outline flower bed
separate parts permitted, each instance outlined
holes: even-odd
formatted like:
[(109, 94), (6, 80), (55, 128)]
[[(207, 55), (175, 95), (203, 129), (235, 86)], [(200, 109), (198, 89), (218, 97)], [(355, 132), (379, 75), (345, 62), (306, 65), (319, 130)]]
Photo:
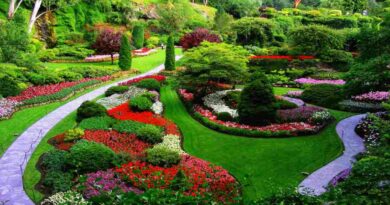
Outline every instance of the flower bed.
[(318, 107), (310, 106), (303, 106), (298, 108), (283, 110), (279, 110), (277, 111), (278, 119), (282, 122), (299, 122), (301, 121), (306, 122), (317, 112), (323, 111), (323, 109)]
[(345, 81), (340, 79), (336, 80), (321, 80), (310, 78), (298, 78), (300, 79), (296, 79), (295, 82), (299, 84), (327, 84), (340, 85), (344, 85), (346, 83)]
[(184, 89), (179, 89), (179, 93), (182, 98), (187, 102), (190, 102), (194, 100), (194, 95), (186, 90)]
[(345, 110), (351, 112), (357, 112), (361, 113), (370, 112), (374, 112), (383, 111), (384, 109), (384, 108), (381, 104), (375, 103), (361, 102), (350, 100), (343, 100), (345, 101), (341, 101), (339, 104), (340, 109)]
[(377, 91), (375, 92), (371, 92), (363, 94), (357, 96), (353, 96), (352, 99), (359, 102), (376, 103), (381, 103), (386, 101), (389, 100), (390, 96), (390, 94), (389, 92), (381, 91)]
[(101, 143), (105, 145), (110, 148), (117, 153), (123, 152), (130, 154), (130, 156), (138, 158), (145, 156), (144, 152), (147, 148), (151, 147), (151, 145), (138, 139), (134, 134), (128, 135), (130, 134), (123, 134), (116, 131), (111, 131), (97, 130), (93, 131), (91, 130), (87, 130), (82, 138), (86, 140)]
[(137, 78), (121, 83), (119, 84), (123, 86), (128, 86), (133, 84), (136, 83), (140, 82), (141, 80), (148, 79), (154, 79), (160, 82), (165, 81), (166, 79), (166, 77), (162, 75), (152, 75), (148, 76), (145, 76)]
[(147, 90), (142, 88), (140, 88), (133, 86), (129, 86), (129, 90), (123, 94), (115, 94), (108, 97), (103, 98), (98, 100), (97, 103), (101, 104), (102, 105), (107, 109), (111, 109), (120, 105), (137, 96), (143, 94), (147, 92)]
[[(111, 61), (111, 55), (93, 55), (85, 58), (82, 62), (102, 62)], [(156, 49), (142, 48), (143, 49), (133, 50), (132, 52), (133, 56), (139, 56), (137, 57), (147, 56), (157, 51)], [(119, 54), (117, 53), (115, 54), (113, 54), (114, 61), (115, 59), (116, 61), (119, 57)]]
[(16, 110), (17, 108), (20, 104), (18, 101), (6, 99), (0, 99), (0, 120), (3, 119), (9, 118)]
[(235, 90), (225, 90), (223, 91), (219, 91), (208, 95), (203, 98), (204, 104), (206, 106), (210, 108), (216, 113), (221, 113), (225, 112), (228, 113), (234, 118), (238, 117), (238, 113), (236, 109), (232, 109), (228, 106), (226, 104), (224, 100), (222, 99), (230, 92)]
[(298, 98), (302, 95), (303, 91), (288, 91), (286, 95), (286, 96), (296, 98)]

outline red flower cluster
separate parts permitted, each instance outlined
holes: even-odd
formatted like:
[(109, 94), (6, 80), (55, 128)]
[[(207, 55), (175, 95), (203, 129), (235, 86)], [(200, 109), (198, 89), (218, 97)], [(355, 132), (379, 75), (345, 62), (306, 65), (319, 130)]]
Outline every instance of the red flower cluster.
[(162, 117), (156, 116), (151, 112), (132, 112), (127, 102), (123, 104), (118, 106), (108, 111), (108, 115), (114, 118), (121, 120), (131, 120), (147, 124), (150, 124), (158, 126), (164, 126), (167, 124), (167, 120)]
[(76, 143), (72, 142), (65, 142), (65, 133), (58, 135), (54, 137), (49, 140), (49, 143), (56, 147), (57, 149), (67, 151)]
[(133, 53), (143, 53), (148, 52), (152, 49), (146, 48), (140, 48), (142, 49), (134, 50), (133, 49)]
[(168, 120), (167, 119), (165, 126), (164, 124), (166, 134), (169, 135), (175, 135), (180, 136), (180, 132), (179, 129), (176, 124)]
[(263, 126), (259, 127), (240, 124), (235, 122), (227, 122), (216, 119), (218, 118), (211, 111), (203, 108), (199, 106), (196, 106), (194, 110), (203, 116), (216, 123), (219, 124), (229, 127), (244, 129), (252, 130), (267, 131), (277, 132), (280, 131), (301, 132), (306, 132), (316, 130), (318, 129), (317, 126), (313, 125), (303, 122), (297, 122), (278, 124), (272, 124), (267, 126)]
[(119, 84), (123, 86), (128, 86), (132, 84), (137, 83), (142, 80), (147, 79), (154, 79), (160, 82), (165, 81), (166, 77), (162, 75), (152, 75), (148, 76), (145, 76), (137, 78), (135, 78), (131, 80), (121, 83)]
[(282, 59), (286, 60), (291, 61), (295, 59), (304, 60), (311, 60), (316, 58), (313, 56), (307, 56), (303, 55), (299, 56), (294, 56), (284, 55), (286, 56), (280, 55), (270, 55), (268, 56), (252, 56), (249, 58), (254, 59), (263, 59), (278, 60)]
[(117, 153), (124, 152), (129, 154), (134, 157), (140, 157), (144, 156), (144, 151), (151, 146), (151, 145), (142, 141), (137, 139), (136, 135), (123, 134), (116, 131), (110, 131), (98, 130), (94, 131), (90, 130), (86, 130), (83, 139), (90, 141), (92, 141), (103, 144), (110, 148)]
[(192, 101), (194, 100), (194, 96), (193, 93), (188, 92), (186, 89), (181, 89), (180, 88), (179, 93), (184, 100), (188, 102)]

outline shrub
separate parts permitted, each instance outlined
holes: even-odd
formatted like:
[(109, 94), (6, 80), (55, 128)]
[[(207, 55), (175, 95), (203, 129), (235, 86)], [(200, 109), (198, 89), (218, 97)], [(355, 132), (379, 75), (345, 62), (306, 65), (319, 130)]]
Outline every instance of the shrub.
[(65, 136), (64, 141), (67, 142), (71, 142), (81, 139), (81, 138), (84, 134), (84, 130), (80, 128), (75, 128), (77, 129), (72, 129), (65, 132)]
[(311, 123), (319, 125), (322, 125), (332, 120), (333, 118), (330, 112), (328, 111), (323, 111), (319, 112), (315, 112), (309, 120)]
[(279, 99), (274, 103), (275, 109), (279, 110), (280, 109), (284, 110), (282, 109), (293, 109), (299, 107), (296, 104), (283, 99)]
[(222, 112), (217, 114), (217, 119), (223, 121), (232, 121), (235, 119), (229, 114), (231, 113), (226, 112)]
[(351, 65), (353, 61), (353, 57), (351, 53), (341, 50), (336, 50), (332, 49), (324, 52), (319, 56), (321, 58), (322, 62), (326, 63), (331, 66), (337, 70), (342, 71), (348, 71), (350, 66)]
[(245, 124), (254, 125), (264, 125), (269, 123), (275, 120), (276, 116), (276, 111), (273, 105), (275, 99), (272, 86), (264, 74), (260, 72), (253, 74), (251, 81), (246, 85), (241, 94), (241, 98), (238, 106), (238, 110), (240, 121)]
[(174, 40), (172, 36), (169, 36), (168, 41), (167, 39), (166, 53), (165, 66), (165, 70), (166, 70), (170, 71), (175, 70), (176, 66), (176, 60), (174, 44)]
[(221, 41), (218, 35), (210, 33), (209, 30), (203, 28), (199, 28), (194, 31), (183, 36), (180, 40), (180, 45), (186, 50), (195, 47), (199, 46), (203, 41), (214, 42), (221, 42)]
[(96, 66), (80, 66), (76, 67), (69, 67), (68, 70), (69, 71), (75, 72), (80, 74), (85, 78), (93, 78), (106, 76), (111, 75), (119, 71), (119, 68), (111, 68)]
[(12, 96), (16, 96), (16, 95), (20, 94), (21, 90), (18, 85), (18, 82), (12, 78), (8, 76), (3, 76), (5, 77), (0, 78), (0, 95), (4, 97)]
[(128, 91), (129, 89), (129, 87), (127, 86), (112, 86), (114, 87), (110, 87), (105, 93), (105, 96), (108, 97), (115, 94), (122, 94)]
[(134, 47), (138, 49), (143, 48), (144, 42), (144, 27), (141, 25), (136, 25), (133, 30), (132, 34), (133, 38)]
[(151, 125), (146, 125), (143, 127), (139, 128), (136, 132), (138, 138), (146, 142), (153, 144), (159, 143), (163, 141), (163, 133), (158, 127)]
[(140, 81), (135, 85), (140, 88), (144, 88), (150, 90), (154, 90), (159, 91), (161, 86), (159, 81), (158, 81), (155, 79), (145, 79)]
[(70, 190), (73, 185), (72, 178), (73, 180), (73, 178), (72, 174), (68, 173), (61, 172), (55, 171), (51, 171), (47, 173), (46, 174), (43, 180), (43, 184), (49, 189), (51, 193), (56, 193)]
[(88, 118), (101, 116), (105, 116), (107, 111), (105, 107), (95, 102), (89, 101), (85, 101), (77, 110), (77, 121), (79, 122), (84, 119)]
[(65, 160), (67, 156), (68, 153), (65, 151), (54, 149), (56, 150), (52, 150), (42, 156), (42, 160), (41, 165), (43, 166), (45, 170), (50, 171), (61, 171), (65, 170)]
[(119, 52), (119, 67), (123, 70), (130, 70), (132, 65), (132, 58), (131, 47), (127, 35), (122, 35), (121, 44)]
[(245, 17), (238, 20), (233, 23), (232, 30), (237, 34), (236, 43), (243, 45), (252, 45), (262, 47), (268, 44), (273, 42), (274, 36), (273, 29), (275, 28), (275, 24), (271, 20), (263, 18)]
[(148, 39), (147, 38), (146, 44), (148, 48), (152, 49), (158, 46), (159, 46), (160, 40), (158, 37), (153, 36), (151, 37)]
[(132, 110), (137, 111), (146, 111), (150, 110), (153, 104), (153, 103), (149, 98), (142, 96), (138, 96), (131, 99), (131, 100), (129, 104)]
[(339, 101), (340, 102), (343, 98), (343, 92), (342, 87), (337, 85), (323, 84), (319, 84), (315, 85), (312, 85), (306, 89), (304, 91), (301, 96), (302, 99), (306, 102), (315, 104), (320, 106), (329, 107), (337, 107)]
[(32, 84), (36, 85), (55, 84), (65, 81), (60, 76), (55, 73), (47, 71), (41, 71), (37, 73), (35, 73), (31, 72), (27, 74), (27, 77)]
[(181, 158), (178, 152), (162, 147), (155, 147), (157, 148), (148, 149), (147, 152), (147, 162), (151, 163), (153, 165), (163, 167), (170, 167), (179, 163)]
[[(123, 133), (136, 134), (139, 129), (147, 125), (139, 122), (127, 120), (125, 121), (119, 121), (117, 124), (113, 125), (113, 129), (118, 131), (119, 132)], [(150, 126), (152, 126), (151, 124)]]
[(66, 81), (77, 81), (82, 79), (84, 77), (79, 73), (68, 71), (63, 71), (58, 74), (60, 78), (64, 79)]
[(100, 170), (105, 170), (114, 166), (114, 163), (116, 159), (115, 153), (109, 148), (99, 143), (91, 142), (82, 140), (74, 145), (70, 150), (69, 154), (66, 161), (69, 167), (74, 171), (80, 174), (83, 174), (93, 172)]

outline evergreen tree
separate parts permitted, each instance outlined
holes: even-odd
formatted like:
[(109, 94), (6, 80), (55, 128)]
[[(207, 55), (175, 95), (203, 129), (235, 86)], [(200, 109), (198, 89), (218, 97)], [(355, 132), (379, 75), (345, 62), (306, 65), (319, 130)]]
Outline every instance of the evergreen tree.
[(123, 34), (121, 40), (121, 45), (119, 53), (119, 67), (123, 70), (127, 70), (131, 69), (132, 62), (132, 58), (131, 47), (127, 35)]
[(134, 46), (136, 49), (140, 49), (143, 48), (144, 42), (144, 27), (142, 25), (138, 25), (134, 27), (132, 35), (133, 35)]
[(175, 54), (174, 41), (172, 36), (169, 36), (167, 43), (166, 50), (165, 68), (167, 70), (175, 70)]

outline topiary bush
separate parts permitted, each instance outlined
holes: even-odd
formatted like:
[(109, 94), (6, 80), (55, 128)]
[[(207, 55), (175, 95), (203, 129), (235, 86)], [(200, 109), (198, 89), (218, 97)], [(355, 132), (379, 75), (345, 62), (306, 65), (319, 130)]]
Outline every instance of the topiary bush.
[(115, 94), (122, 94), (128, 91), (129, 89), (129, 87), (125, 86), (112, 86), (114, 87), (110, 87), (105, 93), (105, 96), (108, 97)]
[(130, 70), (132, 65), (132, 56), (130, 43), (128, 38), (126, 34), (122, 35), (121, 44), (119, 52), (119, 62), (118, 64), (122, 71), (123, 70)]
[(134, 28), (132, 33), (134, 46), (135, 48), (139, 49), (143, 48), (144, 42), (144, 27), (141, 25), (136, 25)]
[(175, 70), (176, 66), (175, 65), (176, 62), (175, 55), (174, 40), (172, 36), (169, 36), (168, 41), (167, 39), (166, 53), (165, 66), (165, 70), (166, 70), (170, 71)]
[(171, 167), (179, 163), (181, 158), (178, 152), (168, 149), (164, 147), (154, 147), (156, 148), (148, 149), (147, 152), (147, 156), (146, 160), (153, 165), (163, 167)]
[(153, 103), (148, 97), (142, 96), (137, 96), (132, 99), (131, 100), (129, 104), (130, 108), (135, 111), (146, 111), (150, 110), (153, 104)]
[(3, 76), (5, 77), (0, 78), (0, 95), (4, 97), (12, 96), (16, 96), (16, 95), (20, 94), (21, 90), (18, 85), (18, 82), (12, 78), (8, 76)]
[(154, 90), (159, 91), (161, 86), (160, 82), (155, 79), (146, 79), (142, 80), (135, 85), (140, 88), (144, 88), (150, 90)]
[(306, 102), (325, 107), (329, 107), (334, 108), (338, 106), (338, 101), (339, 103), (343, 99), (344, 95), (343, 94), (343, 90), (342, 86), (326, 84), (320, 84), (316, 85), (313, 85), (304, 90), (300, 98)]
[(146, 125), (143, 127), (139, 128), (136, 132), (136, 134), (139, 139), (149, 143), (154, 144), (162, 142), (163, 138), (163, 133), (158, 127), (151, 125)]
[(114, 162), (116, 161), (116, 155), (114, 151), (104, 145), (99, 143), (82, 140), (77, 143), (71, 148), (67, 158), (66, 162), (69, 168), (73, 171), (77, 172), (78, 174), (82, 174), (94, 172), (100, 170), (105, 170), (114, 166)]
[(104, 116), (106, 115), (107, 111), (105, 107), (95, 102), (89, 101), (85, 101), (77, 110), (77, 121), (79, 122), (83, 120), (84, 119), (93, 117)]
[(48, 171), (63, 171), (66, 167), (65, 160), (67, 156), (68, 152), (62, 150), (58, 150), (56, 149), (48, 152), (43, 155), (42, 154), (42, 159), (41, 164), (44, 169)]
[[(120, 121), (112, 127), (113, 129), (118, 131), (119, 132), (123, 133), (136, 134), (139, 129), (147, 125), (139, 122), (127, 120), (125, 121)], [(152, 126), (151, 124), (150, 126)]]
[(242, 91), (240, 101), (238, 105), (239, 120), (242, 123), (250, 125), (265, 125), (270, 123), (274, 121), (276, 117), (276, 111), (274, 105), (275, 99), (272, 86), (269, 82), (267, 78), (263, 73), (258, 72), (253, 74), (249, 83), (245, 87)]

